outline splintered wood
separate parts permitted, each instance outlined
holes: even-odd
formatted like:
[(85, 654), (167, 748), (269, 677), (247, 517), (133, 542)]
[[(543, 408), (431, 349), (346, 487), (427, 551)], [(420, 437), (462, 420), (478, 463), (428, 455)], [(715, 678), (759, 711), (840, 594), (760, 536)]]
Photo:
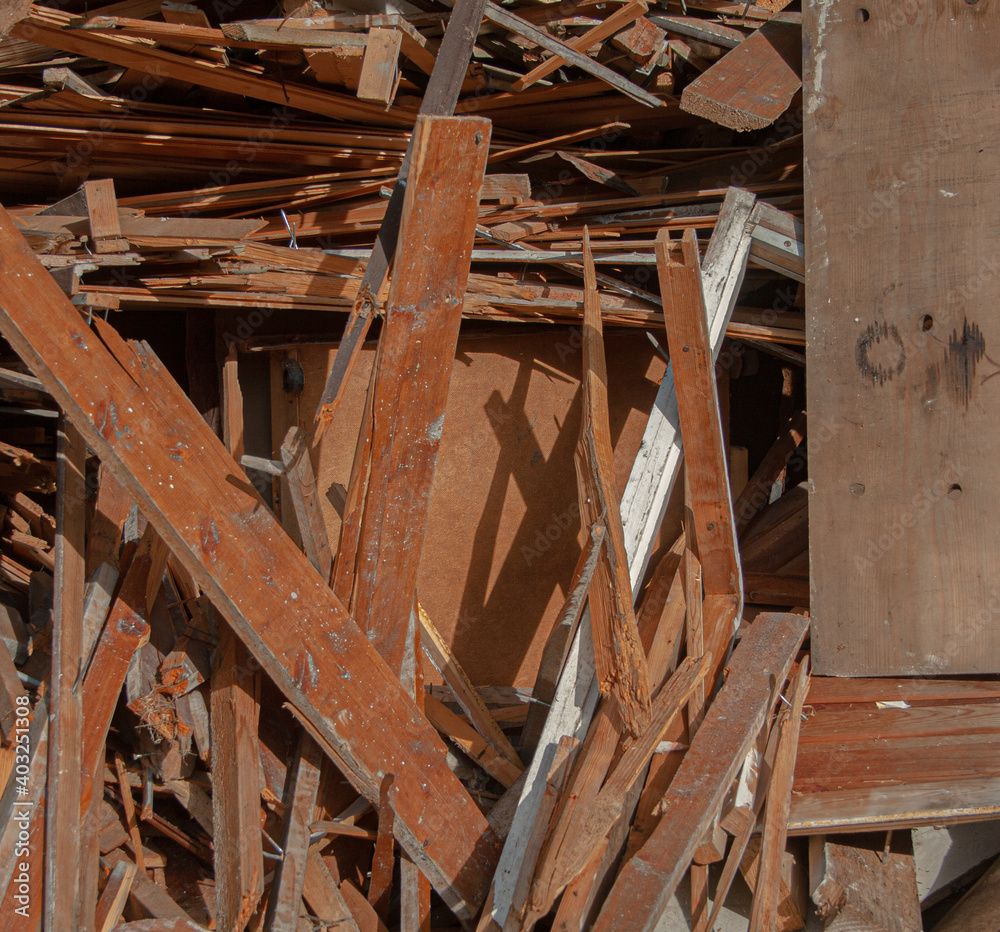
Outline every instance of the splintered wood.
[[(991, 371), (988, 303), (995, 290), (989, 233), (991, 2), (901, 14), (881, 0), (856, 11), (824, 3), (620, 0), (375, 2), (359, 13), (314, 0), (18, 0), (0, 7), (0, 912), (13, 932), (377, 932), (708, 929), (799, 930), (818, 912), (829, 929), (913, 931), (922, 925), (910, 828), (1000, 817), (1000, 673), (989, 606), (988, 485), (978, 482)], [(997, 868), (938, 910), (947, 929), (988, 921)], [(980, 672), (979, 679), (810, 679), (819, 673)], [(956, 67), (957, 50), (976, 52), (978, 74)], [(803, 134), (809, 144), (811, 189), (804, 192)]]

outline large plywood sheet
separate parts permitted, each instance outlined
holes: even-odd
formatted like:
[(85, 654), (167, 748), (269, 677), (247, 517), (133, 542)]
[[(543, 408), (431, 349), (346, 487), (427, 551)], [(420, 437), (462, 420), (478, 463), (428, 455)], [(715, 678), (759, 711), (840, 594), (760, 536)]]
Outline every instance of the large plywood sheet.
[(893, 675), (1000, 672), (1000, 532), (996, 475), (1000, 373), (1000, 93), (1000, 4), (995, 0), (810, 0), (805, 9), (805, 104), (809, 434), (813, 660), (818, 673), (841, 675)]

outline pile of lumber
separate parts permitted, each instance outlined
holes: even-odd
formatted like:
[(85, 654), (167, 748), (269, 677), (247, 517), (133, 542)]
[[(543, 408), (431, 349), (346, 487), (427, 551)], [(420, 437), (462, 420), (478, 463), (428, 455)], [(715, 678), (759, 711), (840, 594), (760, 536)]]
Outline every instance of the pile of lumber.
[[(911, 827), (996, 816), (1000, 770), (956, 788), (973, 748), (963, 722), (1000, 734), (1000, 689), (991, 681), (833, 683), (811, 676), (803, 290), (801, 14), (787, 2), (428, 1), (363, 13), (314, 2), (132, 0), (106, 4), (17, 0), (0, 11), (0, 408), (0, 813), (0, 900), (11, 930), (477, 930), (715, 928), (733, 893), (753, 930), (801, 929), (814, 911), (834, 928), (920, 929)], [(572, 409), (551, 412), (573, 464), (561, 478), (573, 505), (530, 526), (537, 554), (562, 538), (572, 562), (550, 568), (558, 603), (527, 618), (540, 644), (517, 675), (491, 681), (463, 650), (462, 619), (436, 615), (422, 566), (458, 561), (427, 529), (444, 495), (462, 512), (448, 453), (454, 370), (469, 362), (459, 334), (486, 340), (510, 328), (553, 337), (567, 373), (533, 363), (575, 391)], [(627, 461), (610, 339), (637, 334), (651, 356), (650, 397)], [(271, 410), (296, 404), (261, 450), (251, 358), (272, 353)], [(304, 376), (296, 352), (310, 342), (331, 348), (314, 408), (297, 415)], [(739, 385), (765, 365), (774, 389), (747, 407)], [(330, 446), (347, 451), (343, 484), (321, 479)], [(963, 749), (916, 779), (927, 744)], [(996, 871), (954, 911), (973, 916)], [(505, 572), (516, 576), (529, 563), (512, 543)], [(180, 321), (181, 347), (142, 335), (167, 332)], [(754, 453), (731, 441), (734, 431), (754, 431)], [(490, 426), (512, 428), (494, 404)]]

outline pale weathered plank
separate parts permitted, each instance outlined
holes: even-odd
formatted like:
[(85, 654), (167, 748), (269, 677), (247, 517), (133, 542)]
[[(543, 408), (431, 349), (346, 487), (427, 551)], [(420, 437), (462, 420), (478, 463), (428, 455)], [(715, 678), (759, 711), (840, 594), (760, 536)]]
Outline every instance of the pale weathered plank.
[[(917, 5), (897, 27), (898, 6), (888, 0), (876, 0), (860, 9), (820, 3), (804, 6), (804, 29), (809, 53), (805, 77), (805, 116), (809, 439), (812, 655), (816, 673), (842, 676), (1000, 673), (1000, 602), (996, 587), (1000, 562), (993, 518), (995, 499), (993, 469), (1000, 447), (995, 425), (1000, 288), (1000, 238), (990, 206), (1000, 194), (1000, 168), (985, 156), (1000, 132), (1000, 113), (994, 105), (999, 56), (1000, 5), (988, 4)], [(954, 67), (958, 60), (977, 62), (972, 71)]]

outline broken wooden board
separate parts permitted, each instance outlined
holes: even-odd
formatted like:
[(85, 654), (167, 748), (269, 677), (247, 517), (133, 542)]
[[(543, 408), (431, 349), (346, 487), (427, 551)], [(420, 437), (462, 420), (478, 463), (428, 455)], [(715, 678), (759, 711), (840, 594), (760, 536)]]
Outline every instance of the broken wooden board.
[(853, 932), (860, 929), (882, 932), (920, 932), (922, 925), (910, 833), (894, 833), (887, 839), (882, 835), (849, 836), (833, 839), (821, 835), (810, 837), (809, 844), (810, 896), (826, 930), (830, 932)]
[(771, 125), (786, 111), (802, 84), (801, 75), (802, 50), (801, 29), (797, 24), (767, 22), (688, 85), (681, 94), (681, 109), (737, 131), (759, 130)]
[(625, 929), (647, 932), (655, 929), (666, 903), (676, 889), (757, 736), (784, 683), (808, 627), (808, 619), (791, 614), (762, 614), (749, 626), (729, 665), (729, 679), (712, 704), (662, 802), (663, 815), (659, 824), (637, 854), (622, 868), (593, 928), (598, 932)]
[(472, 917), (485, 897), (496, 853), (485, 819), (444, 761), (443, 744), (328, 587), (278, 525), (242, 472), (148, 348), (126, 346), (106, 324), (101, 329), (114, 354), (94, 334), (35, 258), (5, 211), (1, 212), (0, 329), (50, 391), (90, 445), (142, 509), (170, 549), (242, 638), (263, 668), (336, 751), (359, 789), (373, 799), (386, 767), (396, 774), (396, 837), (449, 905), (461, 916)]
[[(1000, 673), (1000, 559), (991, 519), (994, 497), (991, 467), (1000, 446), (994, 426), (997, 363), (993, 361), (1000, 331), (995, 312), (1000, 296), (997, 233), (988, 207), (1000, 192), (1000, 171), (985, 156), (1000, 131), (1000, 113), (993, 107), (1000, 6), (982, 3), (916, 7), (899, 26), (897, 5), (879, 0), (862, 8), (810, 3), (804, 13), (806, 40), (805, 114), (809, 437), (812, 657), (817, 674), (845, 676)], [(952, 67), (957, 55), (980, 63), (971, 74)], [(947, 244), (928, 261), (929, 243)], [(930, 65), (922, 57), (926, 48), (936, 49)]]

